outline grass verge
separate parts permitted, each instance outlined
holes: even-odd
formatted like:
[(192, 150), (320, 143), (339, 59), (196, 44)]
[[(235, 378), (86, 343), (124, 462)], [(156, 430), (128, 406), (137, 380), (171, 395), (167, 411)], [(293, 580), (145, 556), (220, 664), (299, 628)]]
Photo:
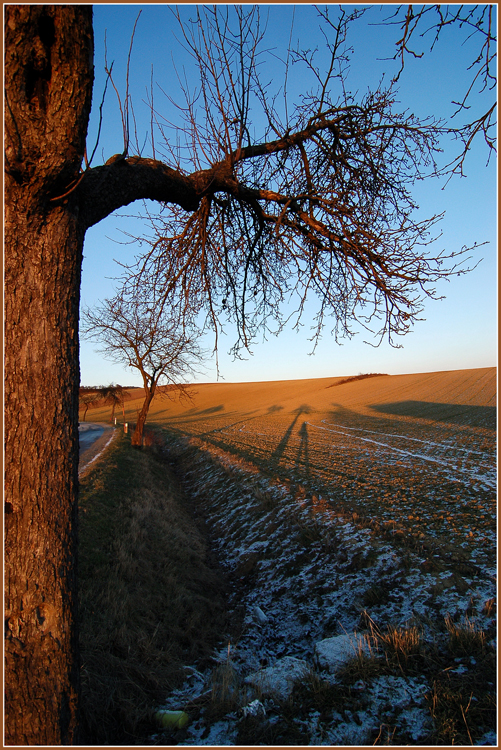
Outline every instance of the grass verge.
[(205, 541), (195, 522), (188, 502), (154, 445), (139, 450), (131, 448), (129, 435), (119, 435), (104, 456), (81, 481), (80, 500), (79, 584), (80, 588), (80, 638), (82, 662), (82, 725), (86, 744), (141, 744), (153, 730), (151, 715), (158, 703), (184, 678), (183, 665), (210, 658), (211, 651), (225, 624), (225, 585), (221, 575), (209, 566)]

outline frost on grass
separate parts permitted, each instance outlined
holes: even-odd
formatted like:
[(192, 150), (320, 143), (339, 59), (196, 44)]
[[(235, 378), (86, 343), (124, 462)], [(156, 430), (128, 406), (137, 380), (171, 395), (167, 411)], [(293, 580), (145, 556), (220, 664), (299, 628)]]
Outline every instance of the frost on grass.
[[(431, 445), (395, 450), (394, 435), (374, 436), (357, 427), (357, 435), (366, 438), (372, 464), (384, 461), (374, 448), (412, 459), (421, 498), (401, 488), (406, 470), (395, 458), (393, 490), (375, 480), (365, 487), (366, 506), (345, 503), (345, 494), (327, 493), (321, 469), (325, 464), (310, 452), (310, 466), (321, 467), (308, 484), (260, 472), (254, 463), (212, 444), (194, 439), (171, 441), (170, 450), (182, 466), (186, 491), (209, 524), (213, 548), (234, 582), (229, 602), (230, 623), (214, 662), (232, 675), (231, 703), (200, 703), (184, 736), (176, 737), (177, 744), (296, 744), (341, 745), (380, 744), (443, 744), (438, 715), (430, 697), (441, 674), (457, 674), (460, 666), (476, 691), (475, 670), (493, 657), (495, 579), (492, 575), (495, 557), (489, 534), (480, 535), (481, 520), (470, 524), (474, 531), (463, 547), (436, 544), (447, 537), (440, 523), (450, 517), (464, 524), (474, 496), (477, 508), (488, 508), (489, 472), (479, 479), (465, 459), (460, 480), (450, 479), (456, 466), (444, 437), (436, 441), (445, 458), (429, 462)], [(464, 659), (455, 663), (446, 617), (461, 627), (467, 612), (474, 629), (490, 633), (476, 664)], [(182, 689), (169, 697), (166, 706), (188, 710), (195, 697), (210, 694), (215, 669), (194, 671)], [(467, 731), (485, 739), (494, 727), (483, 708)], [(253, 716), (246, 708), (256, 700), (264, 709)], [(360, 493), (359, 472), (353, 474), (350, 489)], [(238, 440), (250, 439), (248, 433), (239, 425)], [(430, 483), (429, 467), (442, 473)], [(455, 506), (450, 487), (458, 489)], [(479, 706), (488, 699), (479, 693)], [(392, 506), (392, 520), (385, 517)]]

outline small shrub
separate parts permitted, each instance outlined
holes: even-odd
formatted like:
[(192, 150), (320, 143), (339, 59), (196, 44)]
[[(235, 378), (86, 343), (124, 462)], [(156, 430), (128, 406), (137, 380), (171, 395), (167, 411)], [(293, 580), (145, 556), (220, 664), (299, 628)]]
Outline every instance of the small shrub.
[(333, 708), (337, 706), (342, 699), (343, 691), (339, 684), (332, 684), (327, 680), (320, 677), (312, 668), (302, 680), (295, 683), (290, 698), (290, 704), (296, 708), (296, 713), (302, 712), (306, 714), (313, 710), (317, 711), (326, 716)]
[(259, 501), (265, 510), (273, 510), (276, 506), (276, 501), (273, 496), (270, 492), (266, 490), (262, 490), (261, 488), (256, 488), (253, 493), (254, 497)]
[(384, 603), (387, 599), (387, 590), (383, 587), (379, 585), (375, 584), (367, 589), (363, 595), (362, 599), (364, 606), (371, 607), (377, 606)]
[(307, 547), (308, 546), (315, 542), (323, 541), (325, 534), (325, 530), (316, 520), (306, 521), (298, 517), (296, 520), (299, 534), (299, 540), (302, 545)]
[(341, 380), (336, 383), (332, 384), (331, 386), (327, 386), (328, 388), (342, 385), (347, 383), (361, 380), (369, 378), (387, 376), (389, 375), (382, 373), (367, 373), (365, 374), (360, 374), (356, 376), (352, 376)]

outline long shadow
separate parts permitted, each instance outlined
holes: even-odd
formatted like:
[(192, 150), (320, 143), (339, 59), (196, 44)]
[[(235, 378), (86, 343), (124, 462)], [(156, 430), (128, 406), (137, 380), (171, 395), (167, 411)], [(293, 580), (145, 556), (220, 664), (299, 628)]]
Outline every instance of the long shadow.
[(184, 413), (184, 416), (189, 417), (210, 415), (211, 414), (223, 411), (225, 410), (224, 403), (216, 406), (211, 407), (202, 410), (194, 408)]
[(304, 421), (299, 432), (301, 440), (295, 464), (298, 469), (302, 463), (307, 478), (311, 477), (310, 476), (309, 449), (308, 451), (308, 436), (307, 423)]
[(496, 430), (496, 419), (497, 411), (496, 407), (452, 404), (408, 400), (399, 402), (369, 405), (370, 408), (379, 413), (397, 416), (403, 416), (426, 419), (441, 422), (485, 428), (492, 430)]
[[(220, 405), (208, 408), (207, 409), (194, 412), (195, 415), (199, 416), (208, 415), (219, 412), (224, 411), (224, 406), (225, 405), (221, 404)], [(189, 415), (192, 416), (192, 414)]]
[(274, 451), (273, 452), (270, 457), (270, 462), (279, 463), (286, 449), (294, 428), (301, 414), (307, 414), (311, 412), (311, 408), (307, 405), (303, 404), (296, 411), (296, 415), (292, 422)]

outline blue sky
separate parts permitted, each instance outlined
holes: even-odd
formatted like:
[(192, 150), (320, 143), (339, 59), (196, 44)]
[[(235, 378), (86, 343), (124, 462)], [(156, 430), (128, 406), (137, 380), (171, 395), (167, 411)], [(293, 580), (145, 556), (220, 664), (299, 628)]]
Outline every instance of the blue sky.
[[(497, 229), (496, 165), (493, 159), (486, 168), (487, 150), (480, 141), (474, 143), (466, 163), (466, 177), (449, 182), (425, 181), (414, 190), (423, 217), (446, 211), (436, 249), (448, 251), (477, 243), (489, 242), (475, 253), (474, 260), (484, 259), (472, 273), (437, 285), (437, 290), (446, 299), (426, 302), (424, 320), (416, 324), (412, 332), (399, 340), (403, 347), (396, 350), (384, 342), (377, 348), (364, 343), (368, 336), (363, 330), (339, 346), (326, 332), (312, 357), (310, 339), (314, 305), (299, 334), (289, 329), (253, 347), (253, 356), (236, 362), (227, 353), (235, 340), (230, 327), (220, 341), (219, 360), (220, 375), (228, 382), (292, 379), (353, 375), (364, 372), (384, 372), (393, 374), (494, 366), (497, 361), (497, 267), (496, 263)], [(167, 5), (95, 5), (94, 10), (95, 48), (95, 87), (88, 141), (88, 153), (94, 148), (104, 81), (104, 31), (109, 65), (114, 60), (114, 80), (123, 97), (125, 90), (125, 71), (132, 27), (140, 9), (130, 66), (130, 86), (140, 143), (150, 131), (150, 114), (145, 103), (153, 69), (153, 80), (176, 100), (181, 101), (173, 64), (193, 81), (189, 58), (175, 39), (176, 24)], [(467, 68), (476, 55), (474, 40), (464, 41), (468, 35), (451, 26), (431, 54), (427, 42), (423, 43), (424, 58), (408, 59), (399, 83), (400, 106), (420, 115), (450, 116), (454, 109), (450, 101), (461, 96), (470, 79)], [(90, 306), (113, 295), (120, 269), (115, 262), (130, 263), (139, 252), (126, 233), (136, 236), (149, 232), (147, 224), (135, 217), (143, 206), (138, 202), (117, 212), (86, 232), (82, 281), (82, 303)], [(377, 25), (389, 9), (373, 5), (348, 36), (353, 48), (347, 88), (361, 95), (396, 72), (396, 63), (390, 60), (399, 28)], [(322, 37), (318, 32), (318, 20), (313, 6), (260, 6), (262, 17), (268, 15), (267, 44), (276, 51), (266, 62), (266, 74), (275, 81), (281, 81), (284, 68), (277, 58), (285, 52), (294, 15), (292, 41), (300, 40), (302, 47), (317, 47), (322, 54)], [(96, 343), (81, 340), (81, 384), (86, 385), (114, 383), (141, 385), (140, 377), (133, 370), (107, 362), (96, 350)], [(93, 166), (124, 150), (121, 122), (115, 93), (109, 87), (104, 107), (102, 133)], [(154, 88), (155, 106), (169, 117), (176, 118), (176, 111), (157, 87)], [(307, 85), (295, 68), (288, 85), (292, 101)], [(208, 359), (201, 381), (216, 381), (215, 361)], [(486, 97), (475, 96), (475, 105), (481, 107)], [(147, 142), (142, 155), (151, 156), (151, 147)], [(186, 5), (181, 12), (187, 16), (194, 10)], [(210, 336), (205, 343), (210, 350), (213, 342)]]

